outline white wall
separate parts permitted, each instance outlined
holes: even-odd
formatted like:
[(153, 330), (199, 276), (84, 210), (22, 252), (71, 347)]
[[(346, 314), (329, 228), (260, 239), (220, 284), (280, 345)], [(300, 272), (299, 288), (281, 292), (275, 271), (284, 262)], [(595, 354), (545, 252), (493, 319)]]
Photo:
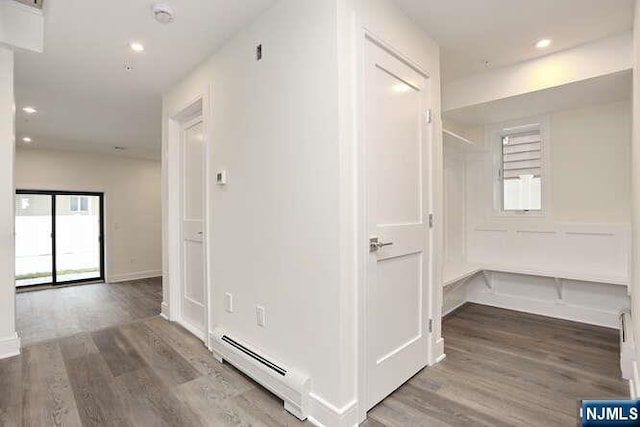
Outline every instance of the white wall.
[[(626, 101), (611, 104), (597, 105), (575, 110), (551, 113), (550, 118), (551, 167), (550, 176), (551, 205), (545, 218), (530, 220), (537, 223), (555, 221), (628, 224), (630, 219), (630, 176), (631, 170), (629, 158), (631, 143), (631, 126), (630, 103)], [(477, 224), (492, 219), (493, 188), (492, 179), (494, 174), (490, 152), (490, 141), (484, 141), (485, 153), (474, 157), (467, 165), (472, 169), (468, 172), (467, 207), (471, 224)]]
[[(211, 312), (214, 324), (286, 364), (312, 376), (314, 393), (338, 406), (341, 386), (339, 337), (341, 333), (340, 322), (339, 189), (337, 43), (337, 4), (331, 1), (283, 0), (266, 12), (164, 97), (164, 116), (170, 117), (200, 94), (211, 92), (212, 115), (206, 118), (211, 170), (227, 169), (229, 183), (225, 188), (213, 187), (209, 209), (212, 272)], [(266, 326), (256, 326), (255, 307), (258, 303), (266, 308)], [(224, 312), (223, 295), (228, 292), (234, 295), (234, 313)], [(259, 42), (263, 47), (263, 60), (256, 62), (255, 49)], [(167, 134), (165, 129), (165, 162), (167, 158)]]
[[(168, 121), (201, 95), (211, 94), (210, 109), (205, 105), (211, 173), (226, 168), (229, 182), (225, 188), (212, 185), (210, 210), (211, 313), (214, 327), (220, 327), (283, 362), (312, 376), (312, 414), (319, 422), (354, 424), (357, 393), (357, 311), (356, 290), (358, 250), (364, 247), (356, 241), (356, 125), (353, 113), (357, 101), (354, 96), (359, 50), (364, 41), (363, 26), (404, 53), (431, 74), (435, 118), (439, 119), (439, 54), (437, 46), (389, 1), (282, 0), (239, 34), (164, 97), (164, 138), (163, 159), (165, 171), (176, 158), (168, 139)], [(266, 308), (266, 327), (256, 326), (255, 307), (258, 303)], [(223, 295), (228, 292), (234, 295), (234, 313), (224, 312)], [(441, 151), (440, 124), (436, 119), (434, 145)], [(175, 182), (165, 174), (165, 195), (173, 193)], [(260, 42), (263, 47), (263, 60), (255, 61), (255, 47)], [(166, 228), (165, 239), (171, 240), (173, 234)], [(171, 212), (165, 209), (165, 228)]]
[[(629, 308), (626, 284), (628, 280), (629, 258), (631, 113), (629, 101), (624, 101), (549, 114), (549, 134), (545, 141), (550, 149), (550, 167), (545, 170), (550, 198), (544, 216), (502, 215), (493, 208), (495, 167), (491, 146), (500, 142), (485, 140), (492, 132), (485, 132), (484, 151), (467, 153), (464, 168), (466, 174), (465, 223), (466, 261), (491, 270), (519, 272), (524, 274), (493, 273), (475, 278), (466, 287), (446, 289), (444, 304), (448, 308), (457, 306), (464, 291), (469, 301), (616, 328), (619, 312)], [(458, 228), (453, 227), (453, 238), (457, 237)], [(474, 128), (467, 133), (478, 135)]]
[(0, 47), (0, 358), (19, 353), (20, 343), (15, 332), (15, 301), (14, 268), (14, 182), (15, 112), (13, 77), (14, 63), (13, 52), (4, 48)]
[(161, 275), (162, 267), (161, 218), (161, 165), (158, 161), (57, 150), (26, 149), (22, 148), (17, 150), (15, 172), (17, 189), (91, 191), (105, 192), (105, 221), (106, 277), (107, 281), (117, 281)]
[(630, 219), (630, 187), (631, 111), (630, 101), (601, 105), (553, 114), (551, 118), (552, 162), (552, 218), (563, 221), (622, 223), (628, 224)]
[(636, 355), (635, 386), (632, 390), (632, 398), (640, 397), (640, 381), (637, 370), (637, 363), (640, 359), (640, 2), (636, 0), (634, 19), (634, 39), (633, 60), (634, 64), (633, 81), (633, 132), (631, 156), (632, 210), (632, 259), (631, 284), (632, 316), (635, 335)]
[(572, 83), (631, 69), (632, 65), (632, 36), (628, 31), (621, 34), (531, 60), (500, 68), (447, 83), (444, 89), (444, 111), (449, 111), (469, 106), (476, 105)]

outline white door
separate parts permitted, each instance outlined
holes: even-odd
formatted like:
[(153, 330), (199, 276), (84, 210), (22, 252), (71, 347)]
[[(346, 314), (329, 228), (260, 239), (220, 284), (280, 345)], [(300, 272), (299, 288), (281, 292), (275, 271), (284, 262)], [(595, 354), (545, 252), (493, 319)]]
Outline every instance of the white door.
[(366, 297), (367, 409), (371, 408), (427, 365), (428, 326), (426, 317), (429, 273), (428, 217), (430, 190), (428, 127), (428, 78), (368, 40), (365, 60), (365, 123), (364, 135), (366, 154), (367, 217), (370, 248), (367, 272)]
[(204, 164), (205, 153), (203, 124), (201, 118), (186, 124), (183, 129), (182, 142), (182, 242), (182, 282), (180, 300), (180, 306), (181, 322), (192, 332), (204, 340), (206, 331), (205, 324), (206, 315), (205, 292), (204, 233), (204, 215), (205, 211), (204, 180), (205, 175)]

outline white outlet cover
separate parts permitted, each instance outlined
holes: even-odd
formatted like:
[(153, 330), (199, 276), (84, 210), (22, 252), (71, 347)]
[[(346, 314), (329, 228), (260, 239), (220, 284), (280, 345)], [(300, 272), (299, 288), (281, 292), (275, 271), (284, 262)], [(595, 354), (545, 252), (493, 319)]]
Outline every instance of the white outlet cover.
[(225, 309), (227, 312), (232, 313), (233, 311), (233, 297), (231, 293), (225, 293)]
[(257, 325), (263, 327), (265, 326), (265, 308), (262, 306), (257, 305), (259, 306), (256, 306), (256, 315)]

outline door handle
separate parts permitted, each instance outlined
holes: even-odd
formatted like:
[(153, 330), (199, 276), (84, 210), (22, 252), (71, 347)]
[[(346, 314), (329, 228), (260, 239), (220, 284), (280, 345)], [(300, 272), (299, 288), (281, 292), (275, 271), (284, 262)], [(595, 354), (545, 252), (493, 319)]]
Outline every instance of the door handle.
[(377, 237), (372, 237), (369, 239), (370, 251), (370, 252), (374, 252), (384, 247), (393, 245), (393, 242), (381, 242), (379, 238)]

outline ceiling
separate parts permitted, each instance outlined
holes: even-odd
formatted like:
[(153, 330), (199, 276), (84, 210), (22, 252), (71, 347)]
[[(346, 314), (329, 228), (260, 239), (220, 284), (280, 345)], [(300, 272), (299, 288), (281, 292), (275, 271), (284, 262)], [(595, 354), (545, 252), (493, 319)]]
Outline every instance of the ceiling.
[(565, 85), (481, 104), (471, 106), (446, 112), (444, 118), (464, 127), (483, 126), (489, 124), (505, 122), (511, 120), (586, 107), (593, 105), (610, 103), (630, 99), (632, 91), (632, 70), (627, 70)]
[[(138, 157), (159, 158), (161, 142), (161, 98), (163, 93), (218, 48), (221, 44), (272, 4), (275, 0), (167, 0), (175, 12), (175, 23), (165, 25), (155, 22), (151, 12), (151, 0), (110, 0), (99, 5), (95, 1), (79, 0), (47, 0), (45, 4), (45, 50), (43, 54), (17, 51), (15, 80), (18, 113), (16, 126), (18, 141), (27, 136), (32, 138), (34, 147), (101, 152)], [(129, 43), (135, 40), (144, 44), (145, 52), (135, 53), (129, 47)], [(28, 115), (21, 110), (26, 104), (39, 110), (36, 114)], [(125, 71), (125, 63), (134, 69), (130, 72)], [(114, 150), (115, 146), (126, 147), (126, 150)]]
[[(230, 37), (277, 0), (162, 0), (173, 7), (176, 16), (174, 24), (162, 25), (153, 19), (150, 9), (152, 0), (111, 0), (98, 7), (95, 2), (84, 0), (47, 0), (45, 4), (45, 53), (16, 52), (17, 141), (26, 136), (32, 138), (34, 147), (90, 151), (145, 158), (159, 158), (161, 141), (161, 95), (166, 90), (223, 44)], [(492, 68), (529, 59), (625, 31), (632, 27), (633, 0), (395, 0), (415, 20), (441, 45), (444, 80), (451, 80)], [(554, 41), (551, 47), (542, 51), (534, 48), (533, 43), (541, 37), (549, 37)], [(135, 53), (127, 45), (134, 40), (144, 44), (145, 52)], [(27, 115), (20, 109), (27, 105), (37, 108), (38, 114)], [(134, 69), (130, 72), (125, 71), (125, 63)], [(117, 145), (127, 150), (114, 150)]]
[[(493, 68), (515, 63), (569, 48), (611, 35), (632, 29), (634, 5), (633, 0), (418, 0), (396, 0), (399, 6), (419, 23), (441, 46), (443, 80), (450, 81)], [(549, 38), (554, 41), (548, 49), (540, 50), (533, 46), (540, 38)]]

